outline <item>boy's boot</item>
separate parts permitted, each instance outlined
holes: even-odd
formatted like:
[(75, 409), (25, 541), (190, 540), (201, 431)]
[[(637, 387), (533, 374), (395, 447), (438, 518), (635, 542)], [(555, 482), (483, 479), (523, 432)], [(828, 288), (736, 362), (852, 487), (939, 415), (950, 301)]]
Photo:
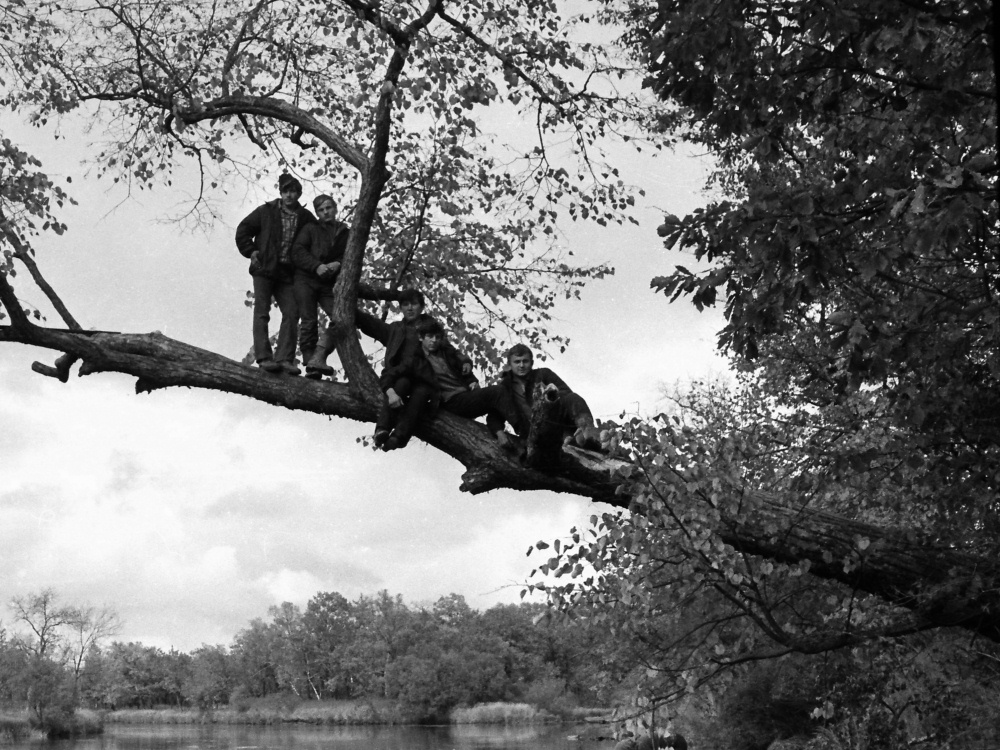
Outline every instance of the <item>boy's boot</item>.
[(602, 447), (600, 439), (600, 431), (595, 427), (592, 417), (580, 415), (576, 420), (577, 429), (573, 435), (574, 442), (581, 448), (594, 451), (601, 451)]
[(333, 347), (327, 345), (323, 340), (306, 363), (306, 377), (316, 379), (320, 379), (324, 375), (332, 376), (334, 372), (333, 368), (326, 364), (326, 359), (332, 351)]

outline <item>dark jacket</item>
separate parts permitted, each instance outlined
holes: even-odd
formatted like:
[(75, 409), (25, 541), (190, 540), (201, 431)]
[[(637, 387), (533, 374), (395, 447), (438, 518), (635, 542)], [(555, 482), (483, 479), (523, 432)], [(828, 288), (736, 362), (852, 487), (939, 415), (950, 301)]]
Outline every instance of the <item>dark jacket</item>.
[[(359, 330), (374, 339), (385, 345), (386, 349), (380, 383), (383, 391), (388, 391), (400, 377), (410, 377), (433, 386), (437, 383), (429, 363), (423, 358), (422, 349), (415, 328), (407, 325), (403, 320), (387, 323), (368, 313), (358, 310), (356, 314), (356, 324)], [(447, 341), (442, 341), (442, 352), (456, 373), (461, 373), (462, 364), (471, 363), (471, 359), (460, 353)], [(474, 377), (470, 376), (470, 382), (475, 381)]]
[[(290, 275), (291, 267), (279, 269), (279, 259), (282, 237), (281, 198), (262, 204), (243, 219), (237, 227), (235, 239), (238, 250), (245, 258), (250, 258), (255, 251), (259, 254), (257, 264), (251, 262), (250, 274), (274, 278), (282, 273)], [(297, 232), (316, 220), (312, 213), (299, 205), (297, 209)]]
[(384, 369), (399, 365), (405, 359), (413, 358), (420, 350), (420, 343), (415, 328), (408, 325), (402, 320), (391, 323), (387, 323), (368, 313), (358, 310), (355, 318), (357, 328), (363, 333), (383, 344), (386, 348), (383, 363)]
[[(478, 383), (478, 379), (471, 371), (467, 374), (463, 374), (463, 366), (471, 363), (471, 359), (460, 353), (448, 340), (442, 340), (440, 352), (453, 375), (469, 389), (474, 384)], [(437, 391), (439, 386), (435, 371), (421, 350), (421, 352), (411, 359), (410, 362), (401, 364), (400, 369), (405, 369), (404, 374), (416, 380), (429, 385)]]
[(336, 221), (330, 224), (317, 221), (304, 226), (296, 236), (291, 248), (291, 257), (296, 270), (296, 275), (304, 277), (320, 286), (331, 287), (339, 273), (323, 280), (316, 275), (316, 269), (321, 265), (336, 262), (342, 262), (348, 241), (349, 229), (346, 224)]
[[(516, 434), (523, 437), (527, 435), (530, 427), (529, 420), (517, 407), (517, 398), (514, 386), (514, 377), (511, 371), (507, 370), (501, 374), (498, 384), (504, 388), (508, 404), (506, 420), (502, 415), (492, 412), (487, 415), (487, 425), (493, 435), (504, 429), (505, 421), (510, 421)], [(525, 397), (529, 408), (533, 403), (535, 384), (541, 383), (543, 386), (551, 384), (557, 387), (561, 395), (570, 394), (571, 390), (561, 378), (548, 368), (533, 368), (527, 375), (525, 385)]]

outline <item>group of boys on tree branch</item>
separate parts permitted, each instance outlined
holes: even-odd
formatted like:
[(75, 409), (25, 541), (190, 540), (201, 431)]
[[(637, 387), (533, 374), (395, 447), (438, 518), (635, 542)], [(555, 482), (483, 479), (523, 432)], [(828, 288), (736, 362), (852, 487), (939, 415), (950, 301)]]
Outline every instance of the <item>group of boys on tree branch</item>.
[[(405, 447), (419, 424), (441, 408), (466, 419), (486, 418), (490, 432), (505, 450), (522, 458), (528, 457), (527, 440), (532, 431), (554, 435), (556, 445), (565, 442), (587, 449), (601, 451), (601, 439), (588, 404), (549, 368), (533, 368), (533, 353), (524, 343), (513, 346), (507, 354), (507, 369), (497, 384), (482, 387), (472, 372), (472, 360), (448, 342), (442, 323), (424, 312), (425, 298), (419, 290), (410, 288), (398, 295), (402, 319), (391, 324), (363, 311), (355, 312), (358, 330), (385, 345), (384, 365), (379, 381), (383, 396), (373, 440), (376, 447), (386, 451)], [(336, 346), (335, 333), (328, 328), (321, 337), (318, 332), (318, 306), (333, 318), (334, 286), (348, 241), (349, 228), (337, 219), (337, 203), (328, 195), (318, 195), (313, 201), (316, 216), (300, 204), (302, 184), (286, 172), (278, 180), (279, 198), (259, 206), (238, 224), (236, 246), (251, 261), (249, 271), (253, 278), (253, 354), (258, 367), (270, 373), (297, 376), (301, 373), (295, 362), (296, 332), (306, 377), (319, 380), (335, 371), (325, 362)], [(269, 331), (271, 303), (276, 303), (282, 315), (276, 345), (272, 348)], [(545, 402), (545, 409), (534, 409), (536, 398)], [(506, 432), (505, 424), (513, 426), (515, 437)], [(538, 413), (543, 413), (544, 425), (538, 425)]]

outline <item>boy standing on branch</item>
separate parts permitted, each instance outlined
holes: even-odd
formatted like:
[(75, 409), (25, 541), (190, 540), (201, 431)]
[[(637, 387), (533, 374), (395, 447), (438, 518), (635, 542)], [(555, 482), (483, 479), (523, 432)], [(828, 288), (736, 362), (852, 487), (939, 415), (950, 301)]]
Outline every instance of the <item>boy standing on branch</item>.
[(349, 234), (348, 226), (337, 220), (337, 205), (330, 195), (319, 195), (312, 201), (319, 221), (307, 225), (298, 233), (292, 245), (291, 256), (295, 267), (294, 290), (300, 317), (299, 343), (307, 378), (321, 379), (324, 374), (333, 375), (333, 368), (325, 363), (333, 348), (329, 343), (330, 336), (324, 336), (323, 345), (319, 346), (317, 307), (321, 307), (328, 315), (332, 315), (333, 297), (333, 285), (339, 273)]
[[(315, 221), (315, 217), (298, 203), (302, 193), (301, 183), (285, 172), (280, 176), (278, 184), (280, 197), (260, 206), (243, 219), (237, 227), (235, 239), (239, 252), (251, 261), (249, 271), (253, 278), (254, 303), (253, 308), (253, 335), (255, 360), (260, 368), (273, 373), (284, 372), (291, 375), (298, 375), (300, 371), (294, 363), (298, 313), (294, 290), (294, 273), (290, 251), (293, 240), (300, 229)], [(281, 316), (276, 349), (272, 355), (269, 332), (270, 310), (273, 300), (278, 304)]]

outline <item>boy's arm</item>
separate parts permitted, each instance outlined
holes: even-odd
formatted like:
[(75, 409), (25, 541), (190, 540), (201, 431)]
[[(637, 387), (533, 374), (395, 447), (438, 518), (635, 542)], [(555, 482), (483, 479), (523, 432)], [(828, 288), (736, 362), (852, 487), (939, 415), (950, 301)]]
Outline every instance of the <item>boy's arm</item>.
[(290, 252), (293, 263), (296, 267), (314, 276), (320, 264), (319, 260), (312, 254), (311, 249), (314, 239), (314, 224), (307, 224), (297, 233), (293, 241)]
[(236, 245), (240, 253), (246, 258), (250, 258), (254, 250), (254, 239), (261, 230), (261, 209), (258, 208), (253, 211), (240, 222), (237, 228), (235, 238)]
[(499, 433), (505, 432), (506, 419), (502, 415), (495, 411), (491, 411), (487, 413), (486, 424), (492, 436), (498, 437)]
[(355, 316), (356, 327), (364, 334), (378, 341), (384, 345), (388, 345), (390, 324), (389, 324), (366, 312), (358, 309)]
[(574, 391), (557, 375), (551, 370), (547, 368), (540, 368), (536, 371), (541, 377), (541, 381), (546, 384), (553, 384), (563, 393), (569, 393)]

